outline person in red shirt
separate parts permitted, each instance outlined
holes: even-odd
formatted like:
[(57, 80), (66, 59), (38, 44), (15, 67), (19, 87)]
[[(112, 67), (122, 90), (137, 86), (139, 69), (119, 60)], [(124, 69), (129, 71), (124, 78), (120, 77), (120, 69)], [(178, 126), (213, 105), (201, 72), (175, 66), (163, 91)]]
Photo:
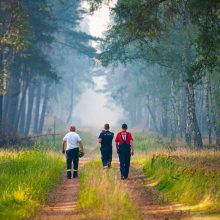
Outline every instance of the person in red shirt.
[(127, 124), (122, 124), (122, 131), (118, 133), (115, 139), (117, 151), (118, 155), (119, 155), (120, 165), (121, 179), (123, 180), (128, 178), (130, 163), (130, 159), (131, 155), (134, 155), (134, 151), (133, 140), (131, 133), (127, 132)]

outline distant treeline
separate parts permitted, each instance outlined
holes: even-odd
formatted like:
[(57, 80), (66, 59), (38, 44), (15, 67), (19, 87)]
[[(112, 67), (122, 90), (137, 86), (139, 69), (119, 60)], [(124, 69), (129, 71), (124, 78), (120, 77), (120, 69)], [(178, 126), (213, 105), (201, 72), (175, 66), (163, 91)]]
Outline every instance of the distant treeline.
[[(88, 42), (93, 38), (88, 35), (76, 30), (84, 12), (80, 7), (81, 1), (75, 0), (64, 1), (62, 0), (40, 0), (36, 1), (22, 0), (4, 0), (0, 2), (0, 134), (2, 141), (5, 136), (24, 135), (28, 135), (30, 132), (39, 134), (43, 132), (45, 117), (46, 114), (55, 115), (64, 115), (67, 122), (71, 120), (73, 105), (73, 100), (77, 99), (82, 89), (82, 85), (88, 78), (88, 69), (91, 64), (90, 58), (95, 54), (95, 50), (89, 46)], [(80, 57), (83, 56), (84, 66), (80, 68), (82, 62)]]
[[(211, 1), (206, 0), (119, 0), (112, 9), (113, 24), (107, 32), (105, 41), (103, 44), (103, 51), (99, 57), (103, 65), (118, 64), (114, 71), (121, 74), (113, 74), (109, 75), (109, 88), (114, 99), (124, 107), (133, 125), (137, 126), (143, 123), (147, 129), (154, 131), (159, 132), (165, 136), (170, 136), (173, 140), (185, 138), (186, 143), (195, 146), (199, 148), (203, 145), (202, 134), (208, 134), (210, 145), (213, 141), (215, 136), (216, 144), (220, 145), (220, 76), (219, 72), (220, 68), (220, 3), (216, 0)], [(100, 7), (101, 3), (107, 3), (110, 1), (88, 0), (91, 4), (91, 12)]]

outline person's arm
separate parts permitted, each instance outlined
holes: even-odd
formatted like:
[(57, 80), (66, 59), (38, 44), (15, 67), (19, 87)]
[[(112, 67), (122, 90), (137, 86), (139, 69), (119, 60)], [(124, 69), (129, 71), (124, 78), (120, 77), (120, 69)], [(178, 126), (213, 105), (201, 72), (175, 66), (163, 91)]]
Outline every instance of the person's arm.
[(133, 140), (130, 140), (131, 150), (131, 154), (133, 157), (134, 153), (134, 147)]
[(101, 132), (98, 138), (98, 142), (101, 143), (103, 139), (102, 138), (102, 132)]
[(116, 144), (116, 148), (118, 154), (119, 148), (119, 142), (118, 133), (115, 139)]
[(132, 157), (134, 154), (134, 149), (133, 138), (131, 134), (132, 133), (129, 133), (130, 137), (129, 139), (130, 139), (131, 153)]
[(118, 154), (119, 148), (119, 144), (120, 143), (116, 142), (116, 148)]
[(80, 148), (84, 156), (84, 150), (82, 141), (78, 141)]
[(66, 141), (64, 139), (62, 142), (62, 153), (65, 154), (65, 147)]

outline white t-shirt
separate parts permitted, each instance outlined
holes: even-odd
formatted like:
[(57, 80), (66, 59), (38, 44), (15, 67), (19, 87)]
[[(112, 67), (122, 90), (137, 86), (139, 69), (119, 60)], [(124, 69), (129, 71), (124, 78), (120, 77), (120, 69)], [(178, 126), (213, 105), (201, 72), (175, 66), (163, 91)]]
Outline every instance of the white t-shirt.
[(69, 132), (64, 136), (63, 141), (66, 141), (67, 142), (67, 146), (66, 150), (77, 148), (78, 148), (78, 142), (82, 140), (81, 139), (79, 135), (75, 132)]

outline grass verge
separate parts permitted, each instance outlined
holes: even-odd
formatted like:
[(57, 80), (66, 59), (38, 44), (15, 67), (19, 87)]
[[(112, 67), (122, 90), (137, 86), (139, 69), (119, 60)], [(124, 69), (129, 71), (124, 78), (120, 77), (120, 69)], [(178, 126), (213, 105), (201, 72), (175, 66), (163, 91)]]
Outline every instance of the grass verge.
[(37, 207), (45, 200), (48, 192), (56, 185), (59, 180), (60, 174), (64, 167), (64, 162), (62, 158), (58, 155), (52, 152), (46, 151), (30, 150), (32, 151), (0, 151), (0, 218), (5, 220), (9, 219), (12, 220), (17, 219), (15, 220), (25, 219), (29, 217), (34, 215)]
[(184, 204), (189, 210), (210, 213), (219, 213), (220, 207), (220, 166), (219, 168), (220, 160), (220, 152), (204, 150), (198, 152), (184, 149), (180, 149), (175, 151), (166, 151), (158, 153), (149, 153), (144, 163), (143, 170), (145, 174), (158, 190), (164, 194), (168, 199), (177, 203)]
[(79, 204), (80, 208), (84, 211), (86, 219), (98, 219), (125, 220), (136, 220), (141, 219), (141, 215), (126, 193), (121, 182), (117, 179), (116, 172), (114, 168), (110, 170), (105, 170), (101, 167), (101, 163), (92, 161), (86, 164), (81, 171), (80, 180), (81, 185), (80, 186)]

